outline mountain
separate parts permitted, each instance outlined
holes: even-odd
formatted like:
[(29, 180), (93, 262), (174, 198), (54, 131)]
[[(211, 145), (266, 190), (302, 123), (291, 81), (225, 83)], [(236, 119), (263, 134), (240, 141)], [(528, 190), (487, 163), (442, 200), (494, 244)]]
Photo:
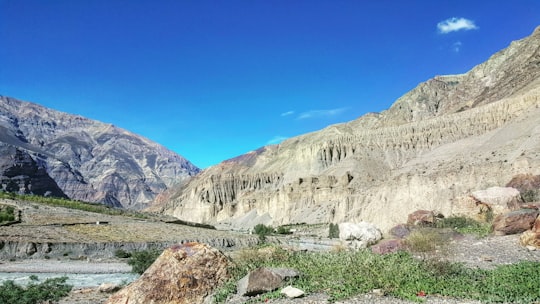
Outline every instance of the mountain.
[(159, 196), (150, 209), (186, 220), (214, 224), (225, 224), (238, 227), (258, 221), (274, 225), (293, 223), (322, 223), (366, 220), (386, 230), (396, 223), (406, 221), (407, 214), (418, 209), (436, 210), (445, 215), (451, 214), (457, 200), (475, 190), (507, 184), (514, 175), (522, 173), (540, 174), (540, 26), (529, 37), (511, 43), (509, 47), (495, 54), (488, 60), (462, 75), (437, 76), (421, 84), (401, 97), (387, 110), (381, 113), (369, 113), (351, 122), (329, 126), (322, 130), (289, 139), (278, 145), (267, 146), (209, 168), (201, 173)]
[(0, 182), (3, 190), (42, 195), (50, 195), (91, 202), (100, 202), (111, 206), (137, 209), (144, 208), (157, 194), (189, 177), (198, 173), (199, 169), (181, 156), (150, 140), (109, 124), (49, 109), (36, 104), (22, 101), (8, 97), (0, 96)]

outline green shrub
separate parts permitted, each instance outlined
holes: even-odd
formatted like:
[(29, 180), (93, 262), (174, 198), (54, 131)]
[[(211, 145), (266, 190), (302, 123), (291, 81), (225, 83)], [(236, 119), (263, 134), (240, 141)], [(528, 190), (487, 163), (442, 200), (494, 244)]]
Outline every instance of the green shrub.
[(290, 229), (290, 227), (286, 226), (279, 226), (276, 231), (277, 234), (280, 234), (285, 235), (290, 234), (292, 233)]
[(148, 249), (150, 250), (137, 251), (133, 252), (129, 258), (128, 265), (132, 266), (132, 272), (140, 274), (144, 273), (149, 266), (158, 258), (161, 253), (161, 251), (157, 249)]
[(0, 207), (0, 222), (10, 222), (15, 220), (15, 208), (12, 206), (6, 205), (4, 205)]
[(486, 212), (486, 223), (482, 223), (470, 218), (462, 216), (456, 216), (440, 219), (442, 220), (437, 221), (436, 226), (438, 228), (450, 228), (464, 234), (472, 234), (476, 235), (480, 237), (484, 237), (488, 235), (491, 231), (491, 226), (492, 212)]
[(539, 200), (539, 191), (537, 190), (528, 190), (521, 193), (521, 195), (522, 199), (526, 202), (535, 202)]
[(266, 242), (266, 237), (274, 232), (274, 230), (271, 226), (267, 226), (263, 224), (257, 224), (254, 228), (254, 233), (258, 235), (260, 240), (264, 242), (265, 240)]
[(339, 225), (337, 224), (330, 223), (329, 226), (329, 238), (339, 238)]
[(35, 283), (38, 278), (34, 276), (30, 278), (32, 282), (25, 287), (16, 284), (12, 281), (5, 281), (0, 287), (0, 303), (34, 304), (49, 301), (55, 302), (68, 295), (72, 288), (71, 285), (66, 284), (67, 277), (53, 278), (45, 280), (43, 283)]
[(129, 258), (133, 255), (131, 253), (126, 251), (122, 249), (117, 249), (114, 254), (116, 258)]

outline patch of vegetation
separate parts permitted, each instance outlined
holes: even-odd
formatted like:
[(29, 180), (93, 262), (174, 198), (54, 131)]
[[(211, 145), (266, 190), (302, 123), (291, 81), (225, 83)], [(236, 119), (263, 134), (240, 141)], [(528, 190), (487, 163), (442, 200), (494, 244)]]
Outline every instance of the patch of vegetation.
[(140, 274), (144, 273), (148, 267), (153, 264), (156, 259), (158, 258), (162, 251), (158, 249), (151, 249), (147, 250), (139, 251), (132, 252), (127, 263), (132, 267), (132, 272)]
[(485, 237), (490, 234), (491, 230), (492, 212), (488, 211), (486, 214), (486, 224), (467, 217), (459, 216), (455, 216), (442, 219), (436, 222), (436, 228), (450, 228), (455, 230), (460, 233), (465, 234), (472, 234), (476, 235), (480, 237)]
[(23, 195), (5, 192), (0, 191), (0, 198), (27, 201), (47, 205), (79, 210), (96, 213), (111, 215), (120, 215), (138, 218), (146, 218), (150, 217), (146, 214), (134, 211), (122, 209), (114, 208), (98, 203), (92, 203), (79, 201), (53, 197), (47, 197), (35, 195)]
[(539, 201), (539, 192), (538, 190), (534, 190), (530, 189), (532, 190), (527, 190), (521, 193), (521, 196), (524, 201), (525, 202), (529, 203), (530, 202), (535, 202)]
[(0, 287), (0, 303), (7, 303), (30, 304), (40, 303), (49, 301), (55, 302), (68, 295), (72, 288), (71, 285), (66, 284), (67, 277), (52, 278), (48, 279), (41, 283), (37, 283), (38, 279), (35, 275), (30, 277), (32, 282), (25, 287), (16, 284), (12, 281), (5, 281)]
[(281, 226), (280, 226), (276, 229), (276, 233), (278, 234), (285, 235), (292, 234), (291, 229), (289, 226), (285, 225)]
[(337, 224), (330, 223), (329, 226), (329, 237), (330, 239), (335, 238), (339, 238), (339, 225)]
[[(276, 248), (271, 255), (260, 254), (260, 249), (235, 259), (236, 264), (231, 271), (234, 278), (219, 290), (215, 298), (217, 302), (222, 302), (231, 294), (235, 292), (235, 282), (255, 268), (264, 266), (275, 267), (288, 267), (300, 271), (302, 275), (290, 283), (308, 293), (326, 292), (332, 301), (342, 300), (380, 288), (385, 294), (414, 301), (423, 301), (417, 295), (421, 293), (463, 299), (480, 300), (486, 302), (529, 303), (540, 300), (540, 291), (538, 287), (537, 279), (540, 274), (540, 262), (521, 262), (517, 264), (501, 266), (493, 270), (471, 269), (459, 263), (415, 259), (409, 252), (400, 252), (384, 255), (374, 254), (367, 250), (354, 252), (348, 251), (319, 253), (315, 252), (287, 252)], [(274, 297), (273, 293), (260, 298)]]
[(15, 209), (13, 206), (7, 205), (0, 205), (0, 223), (5, 222), (10, 222), (15, 221)]
[(126, 251), (122, 249), (117, 249), (114, 254), (116, 258), (129, 258), (133, 255), (131, 253)]
[(409, 250), (414, 253), (419, 254), (425, 259), (432, 253), (439, 249), (444, 249), (445, 245), (447, 241), (445, 237), (439, 230), (432, 228), (421, 228), (414, 230), (409, 234), (405, 240), (405, 243), (408, 249)]
[(274, 234), (274, 230), (271, 226), (267, 226), (263, 224), (257, 224), (254, 228), (254, 233), (258, 235), (261, 242), (265, 242), (267, 236), (272, 234), (273, 232)]

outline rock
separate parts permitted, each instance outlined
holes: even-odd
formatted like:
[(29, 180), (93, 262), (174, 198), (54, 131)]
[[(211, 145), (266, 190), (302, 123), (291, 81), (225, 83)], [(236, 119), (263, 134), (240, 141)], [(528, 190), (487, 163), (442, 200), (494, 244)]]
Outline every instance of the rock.
[(527, 230), (531, 229), (535, 221), (538, 216), (539, 212), (538, 210), (530, 209), (521, 209), (515, 211), (509, 212), (505, 214), (500, 215), (496, 217), (493, 223), (493, 230), (496, 235), (505, 235), (521, 233)]
[(112, 293), (117, 291), (120, 290), (121, 286), (117, 284), (113, 283), (102, 283), (98, 288), (97, 290), (102, 293)]
[(370, 223), (365, 222), (361, 222), (357, 224), (353, 223), (339, 223), (339, 237), (341, 241), (346, 241), (351, 248), (358, 249), (365, 248), (370, 245), (374, 244), (379, 241), (382, 237), (381, 231), (374, 225)]
[(297, 288), (291, 286), (287, 286), (283, 288), (280, 293), (284, 295), (288, 298), (298, 298), (304, 296), (305, 292)]
[(512, 211), (518, 210), (523, 202), (520, 193), (517, 189), (509, 187), (492, 187), (484, 190), (474, 191), (471, 196), (479, 202), (487, 204), (492, 211), (494, 215), (496, 215)]
[(434, 223), (436, 218), (434, 213), (433, 211), (423, 210), (418, 210), (408, 215), (407, 224), (412, 225), (429, 225)]
[(410, 233), (410, 229), (406, 226), (408, 225), (400, 224), (399, 224), (390, 229), (389, 233), (393, 236), (398, 238), (403, 239), (407, 237)]
[(405, 242), (401, 239), (390, 239), (386, 240), (383, 240), (372, 246), (371, 245), (371, 250), (373, 253), (380, 254), (386, 254), (395, 252), (406, 249), (405, 248)]
[(520, 237), (520, 244), (528, 249), (532, 251), (533, 250), (540, 248), (540, 233), (536, 232), (534, 232), (531, 230), (527, 230), (522, 233)]
[(252, 296), (263, 293), (273, 291), (282, 286), (285, 280), (298, 276), (299, 274), (296, 270), (284, 268), (269, 268), (263, 267), (252, 271), (240, 280), (237, 283), (237, 293), (242, 296)]
[(521, 236), (520, 237), (520, 243), (531, 251), (540, 248), (540, 214), (536, 219), (531, 229), (523, 232)]
[(173, 246), (165, 250), (149, 268), (136, 280), (109, 298), (106, 304), (143, 304), (150, 303), (159, 304), (163, 303), (172, 304), (192, 304), (203, 303), (206, 297), (211, 294), (212, 290), (227, 280), (229, 276), (227, 271), (228, 263), (227, 257), (217, 250), (201, 243), (186, 243)]

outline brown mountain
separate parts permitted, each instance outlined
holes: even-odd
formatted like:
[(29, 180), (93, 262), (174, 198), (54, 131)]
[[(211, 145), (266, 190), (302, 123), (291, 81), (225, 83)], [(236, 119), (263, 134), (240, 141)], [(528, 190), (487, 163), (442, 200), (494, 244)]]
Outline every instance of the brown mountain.
[(100, 202), (112, 206), (139, 209), (146, 206), (157, 194), (191, 176), (199, 172), (198, 168), (177, 154), (152, 141), (109, 124), (49, 109), (36, 104), (0, 96), (0, 178), (2, 190), (43, 195), (66, 196), (73, 199), (92, 202)]
[(259, 221), (275, 225), (290, 223), (321, 223), (364, 220), (372, 222), (385, 229), (398, 222), (404, 222), (408, 213), (420, 208), (440, 211), (446, 215), (451, 214), (456, 200), (475, 190), (493, 186), (505, 185), (515, 175), (521, 173), (540, 175), (540, 27), (531, 36), (515, 42), (465, 74), (436, 77), (420, 84), (397, 100), (388, 110), (381, 113), (371, 113), (351, 122), (330, 126), (320, 131), (289, 139), (278, 145), (268, 146), (224, 162), (205, 171), (159, 197), (152, 209), (190, 221), (237, 226), (248, 225)]

